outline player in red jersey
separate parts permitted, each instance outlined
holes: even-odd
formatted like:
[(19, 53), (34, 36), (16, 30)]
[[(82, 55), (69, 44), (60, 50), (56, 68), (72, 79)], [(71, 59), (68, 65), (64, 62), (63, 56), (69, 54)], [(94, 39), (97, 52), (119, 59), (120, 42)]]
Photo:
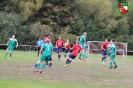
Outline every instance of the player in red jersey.
[(79, 52), (83, 50), (82, 48), (78, 43), (78, 41), (76, 41), (76, 44), (72, 47), (72, 51), (69, 55), (69, 57), (66, 61), (66, 64), (63, 66), (67, 66), (71, 63), (72, 59), (74, 60), (76, 56), (77, 56)]
[(43, 41), (44, 41), (45, 44), (46, 42), (46, 40), (50, 40), (51, 42), (51, 39), (50, 34), (46, 34)]
[(59, 62), (61, 57), (62, 48), (64, 44), (64, 42), (61, 38), (60, 36), (59, 38), (56, 42), (56, 46), (58, 55)]
[(108, 45), (108, 39), (105, 39), (104, 43), (103, 41), (101, 48), (102, 46), (102, 62), (105, 63), (106, 61), (107, 54), (106, 50)]
[(66, 58), (66, 54), (68, 54), (69, 57), (70, 49), (70, 43), (68, 38), (64, 46), (65, 48), (65, 53), (64, 57)]

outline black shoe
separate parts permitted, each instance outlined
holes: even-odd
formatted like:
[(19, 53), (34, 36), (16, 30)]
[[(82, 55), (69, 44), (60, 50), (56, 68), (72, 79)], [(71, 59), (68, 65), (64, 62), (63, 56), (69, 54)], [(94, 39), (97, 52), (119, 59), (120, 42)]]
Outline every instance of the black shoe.
[(117, 68), (117, 64), (114, 68), (114, 69)]
[(112, 66), (110, 66), (110, 69), (114, 67)]

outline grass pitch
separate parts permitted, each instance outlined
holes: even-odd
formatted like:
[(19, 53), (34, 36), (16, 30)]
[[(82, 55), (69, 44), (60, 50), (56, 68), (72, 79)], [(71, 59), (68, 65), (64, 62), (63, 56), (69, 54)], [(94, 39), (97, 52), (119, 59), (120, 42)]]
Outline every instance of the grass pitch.
[(72, 62), (68, 67), (63, 67), (64, 63), (65, 65), (65, 60), (63, 54), (61, 60), (62, 61), (58, 61), (56, 52), (55, 54), (54, 52), (54, 57), (53, 68), (51, 69), (47, 66), (45, 70), (42, 74), (38, 74), (34, 73), (34, 69), (32, 68), (39, 58), (38, 56), (37, 58), (37, 52), (33, 51), (29, 53), (28, 51), (13, 51), (12, 59), (8, 59), (9, 55), (5, 58), (3, 58), (5, 52), (4, 50), (0, 50), (0, 88), (133, 88), (133, 56), (128, 56), (125, 58), (120, 57), (122, 56), (118, 56), (117, 55), (116, 60), (118, 67), (117, 69), (109, 69), (109, 56), (107, 59), (107, 63), (102, 65), (101, 60), (101, 55), (90, 55), (87, 60), (87, 62), (82, 62), (77, 58), (74, 60)]

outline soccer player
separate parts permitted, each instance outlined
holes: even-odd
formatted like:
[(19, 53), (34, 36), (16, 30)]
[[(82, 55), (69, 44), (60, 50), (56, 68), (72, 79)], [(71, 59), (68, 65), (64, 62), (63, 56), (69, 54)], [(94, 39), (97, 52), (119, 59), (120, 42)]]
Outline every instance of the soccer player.
[(113, 68), (112, 63), (114, 64), (114, 69), (118, 67), (117, 66), (115, 59), (116, 55), (116, 44), (115, 46), (113, 38), (110, 42), (109, 50), (110, 54), (110, 69)]
[(63, 66), (67, 66), (71, 63), (72, 59), (74, 60), (76, 56), (77, 56), (80, 51), (82, 51), (82, 47), (78, 44), (78, 41), (76, 41), (76, 44), (72, 47), (72, 51), (69, 55), (69, 57), (66, 61), (66, 64)]
[[(79, 40), (79, 45), (81, 46), (83, 50), (82, 51), (81, 53), (80, 51), (79, 58), (79, 59), (84, 61), (85, 62), (87, 61), (83, 58), (85, 58), (85, 47), (84, 43), (86, 40), (87, 33), (85, 32), (84, 31), (83, 35), (77, 37), (77, 40)], [(80, 38), (81, 39), (79, 39), (79, 38)]]
[(6, 52), (5, 51), (5, 56), (3, 57), (6, 57), (8, 53), (9, 51), (10, 53), (10, 58), (8, 59), (10, 59), (12, 55), (12, 52), (16, 46), (17, 49), (18, 45), (18, 42), (16, 38), (15, 40), (15, 35), (12, 35), (12, 39), (11, 37), (7, 43), (8, 46)]
[(60, 36), (59, 38), (56, 42), (56, 46), (58, 55), (58, 60), (60, 61), (62, 49), (62, 47), (64, 44), (64, 42), (61, 38)]
[(70, 49), (70, 43), (68, 38), (64, 46), (65, 48), (65, 53), (64, 57), (66, 58), (66, 54), (68, 54), (69, 57)]
[(46, 34), (43, 41), (44, 41), (45, 44), (46, 42), (46, 40), (50, 40), (51, 42), (51, 38), (50, 34)]
[[(43, 44), (43, 41), (40, 37), (39, 40), (37, 42), (37, 46), (38, 52), (37, 56), (39, 56), (39, 53), (41, 48)], [(41, 53), (42, 53), (42, 52), (41, 51)]]
[(45, 45), (44, 43), (40, 50), (40, 54), (41, 53), (43, 49), (43, 53), (39, 60), (37, 61), (37, 65), (34, 71), (34, 72), (38, 72), (42, 73), (42, 72), (45, 68), (46, 67), (46, 63), (44, 62), (40, 71), (39, 72), (40, 64), (41, 62), (45, 61), (49, 61), (50, 58), (53, 50), (51, 43), (50, 45), (50, 40), (46, 40), (46, 41)]
[(108, 40), (109, 39), (105, 39), (105, 40), (102, 44), (101, 49), (102, 47), (102, 62), (105, 63), (106, 62), (107, 52)]

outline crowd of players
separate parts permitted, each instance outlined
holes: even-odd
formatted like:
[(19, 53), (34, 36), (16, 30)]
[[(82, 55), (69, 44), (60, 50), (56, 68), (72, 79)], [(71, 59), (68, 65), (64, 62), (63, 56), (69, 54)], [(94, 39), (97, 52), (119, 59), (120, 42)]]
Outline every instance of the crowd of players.
[[(43, 73), (41, 72), (45, 69), (46, 65), (49, 65), (51, 69), (52, 65), (53, 57), (53, 50), (57, 52), (58, 56), (58, 59), (60, 62), (62, 50), (63, 46), (65, 49), (65, 54), (64, 58), (66, 58), (66, 64), (63, 66), (68, 66), (72, 61), (73, 60), (75, 59), (78, 54), (79, 54), (79, 59), (82, 61), (86, 62), (85, 58), (87, 58), (86, 53), (86, 38), (87, 34), (85, 31), (82, 35), (77, 37), (76, 42), (71, 49), (70, 45), (71, 46), (69, 39), (68, 38), (64, 44), (64, 42), (61, 38), (60, 36), (59, 38), (56, 42), (55, 46), (57, 47), (55, 48), (54, 48), (52, 43), (50, 34), (47, 34), (44, 39), (43, 41), (40, 37), (39, 40), (37, 42), (38, 53), (37, 55), (38, 57), (40, 53), (41, 55), (41, 57), (40, 58), (35, 65), (35, 67), (33, 68), (35, 68), (34, 72), (37, 73), (35, 72)], [(113, 41), (112, 39), (108, 45), (108, 40), (106, 39), (104, 43), (103, 41), (102, 48), (102, 62), (105, 63), (106, 61), (107, 54), (110, 58), (110, 69), (113, 68), (112, 62), (114, 65), (114, 69), (117, 68), (116, 62), (114, 61), (116, 54), (116, 47), (114, 43), (114, 39)], [(10, 38), (7, 44), (8, 46), (4, 57), (6, 57), (8, 53), (9, 51), (10, 53), (10, 59), (12, 54), (11, 53), (14, 48), (18, 46), (18, 42), (16, 38), (15, 39), (15, 35), (12, 35), (12, 38)], [(39, 69), (40, 67), (41, 62), (43, 62), (41, 70)]]

